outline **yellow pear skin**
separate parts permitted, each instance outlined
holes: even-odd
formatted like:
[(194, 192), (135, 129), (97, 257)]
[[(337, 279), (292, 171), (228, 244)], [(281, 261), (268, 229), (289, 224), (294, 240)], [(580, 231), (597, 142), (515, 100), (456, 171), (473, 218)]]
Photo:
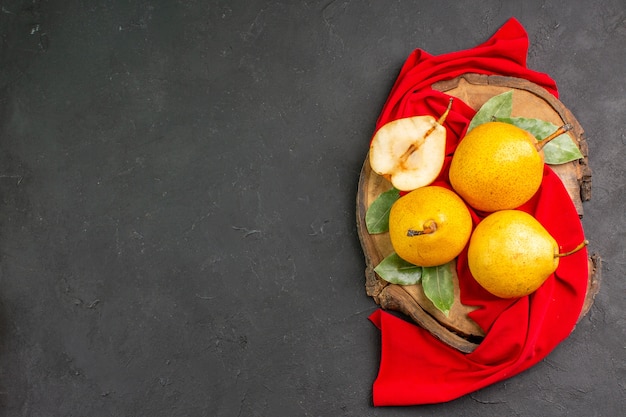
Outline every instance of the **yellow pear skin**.
[(502, 210), (490, 214), (477, 225), (470, 239), (468, 250), (468, 265), (473, 276), (480, 285), (492, 294), (502, 298), (521, 297), (535, 292), (556, 269), (559, 263), (559, 247), (556, 241), (540, 223), (528, 213), (517, 210)]
[(518, 208), (530, 199), (538, 190), (542, 182), (544, 163), (543, 152), (537, 149), (537, 141), (532, 134), (514, 125), (501, 122), (488, 122), (474, 128), (461, 140), (452, 158), (449, 174), (450, 182), (455, 191), (472, 207), (483, 212), (493, 212), (499, 210)]
[(466, 246), (469, 240), (473, 225), (471, 215), (466, 205), (461, 198), (452, 191), (443, 187), (431, 185), (419, 188), (405, 195), (396, 201), (391, 208), (389, 218), (389, 236), (393, 247), (397, 255), (408, 262), (416, 265), (428, 267), (442, 265), (454, 259)]

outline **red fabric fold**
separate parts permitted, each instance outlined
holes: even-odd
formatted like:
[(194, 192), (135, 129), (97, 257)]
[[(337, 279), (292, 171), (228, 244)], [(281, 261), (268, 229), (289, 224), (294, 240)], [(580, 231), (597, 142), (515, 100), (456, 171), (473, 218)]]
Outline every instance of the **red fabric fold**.
[[(583, 305), (588, 279), (587, 250), (560, 259), (559, 267), (536, 292), (526, 297), (507, 300), (490, 295), (472, 277), (467, 264), (467, 255), (465, 251), (458, 257), (457, 268), (463, 304), (481, 307), (470, 315), (488, 334), (474, 352), (466, 355), (440, 342), (424, 329), (385, 311), (378, 309), (369, 318), (380, 330), (382, 347), (379, 373), (373, 385), (373, 402), (377, 406), (428, 404), (449, 401), (522, 372), (542, 359), (570, 334), (575, 325)], [(441, 115), (447, 106), (449, 97), (430, 88), (431, 83), (469, 72), (512, 76), (528, 79), (557, 96), (556, 85), (550, 76), (526, 69), (527, 34), (517, 20), (511, 18), (491, 39), (473, 49), (436, 56), (417, 50), (406, 61), (377, 122), (377, 128), (397, 118), (422, 114)], [(564, 251), (570, 250), (584, 240), (584, 233), (576, 210), (562, 182), (550, 168), (545, 166), (543, 184), (533, 199), (520, 208), (536, 217), (553, 236)], [(475, 112), (460, 100), (455, 100), (445, 125), (447, 130), (447, 162), (437, 181), (446, 185), (449, 160)], [(476, 224), (484, 217), (481, 213), (472, 212)]]
[(434, 56), (420, 49), (415, 50), (406, 60), (389, 95), (377, 122), (376, 129), (389, 121), (403, 117), (415, 115), (415, 109), (411, 106), (412, 98), (411, 93), (429, 89), (432, 84), (439, 81), (451, 79), (466, 73), (511, 76), (526, 79), (544, 88), (558, 98), (558, 90), (555, 82), (546, 74), (531, 70), (526, 67), (526, 60), (529, 43), (527, 33), (521, 24), (516, 19), (511, 18), (486, 42), (471, 49)]

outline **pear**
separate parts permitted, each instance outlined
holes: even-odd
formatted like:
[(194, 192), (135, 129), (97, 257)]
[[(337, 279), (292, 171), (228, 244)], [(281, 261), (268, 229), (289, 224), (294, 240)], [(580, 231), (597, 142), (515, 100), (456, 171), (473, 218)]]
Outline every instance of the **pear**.
[(401, 197), (392, 205), (389, 216), (389, 235), (393, 249), (399, 257), (412, 264), (428, 267), (442, 265), (454, 259), (466, 246), (471, 234), (473, 224), (471, 215), (466, 205), (458, 195), (447, 188), (431, 185), (418, 188)]
[(569, 252), (560, 253), (558, 243), (541, 224), (530, 214), (517, 210), (502, 210), (488, 215), (477, 225), (470, 239), (468, 249), (468, 264), (470, 271), (477, 282), (490, 293), (502, 298), (521, 297), (535, 292), (557, 268), (561, 257), (570, 255), (581, 249), (589, 242), (585, 241)]
[(530, 132), (508, 123), (493, 121), (479, 125), (468, 133), (459, 143), (452, 158), (449, 173), (450, 182), (455, 191), (473, 208), (489, 213), (499, 210), (518, 208), (532, 198), (539, 188), (543, 178), (544, 160), (542, 148), (546, 143), (570, 129), (570, 125), (564, 125), (539, 143)]
[(452, 100), (451, 98), (448, 107), (438, 120), (429, 115), (416, 116), (398, 119), (385, 124), (376, 132), (371, 142), (369, 154), (369, 162), (373, 171), (389, 180), (395, 188), (404, 191), (410, 191), (431, 184), (438, 176), (442, 169), (444, 163), (446, 143), (446, 129), (442, 126), (451, 108)]

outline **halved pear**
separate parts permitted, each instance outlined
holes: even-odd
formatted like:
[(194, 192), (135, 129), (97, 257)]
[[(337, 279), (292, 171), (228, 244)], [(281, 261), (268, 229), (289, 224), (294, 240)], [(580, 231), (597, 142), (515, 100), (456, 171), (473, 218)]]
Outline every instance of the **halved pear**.
[(444, 114), (437, 120), (429, 115), (416, 116), (394, 120), (382, 126), (375, 134), (371, 142), (369, 156), (370, 165), (373, 171), (389, 180), (395, 188), (404, 191), (410, 191), (431, 184), (438, 176), (444, 164), (446, 143), (446, 130), (442, 125), (450, 109), (452, 101), (450, 103)]

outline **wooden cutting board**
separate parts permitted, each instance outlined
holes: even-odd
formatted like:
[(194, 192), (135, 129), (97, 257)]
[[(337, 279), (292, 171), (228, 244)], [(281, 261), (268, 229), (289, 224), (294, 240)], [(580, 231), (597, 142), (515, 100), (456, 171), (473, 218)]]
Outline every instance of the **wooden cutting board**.
[[(463, 352), (469, 353), (475, 349), (485, 335), (481, 328), (467, 316), (474, 308), (461, 305), (458, 278), (454, 277), (455, 301), (448, 317), (440, 312), (425, 295), (420, 284), (405, 286), (387, 283), (374, 272), (373, 268), (393, 250), (387, 233), (374, 235), (368, 234), (365, 222), (365, 215), (368, 207), (380, 194), (392, 187), (388, 181), (372, 171), (366, 156), (359, 179), (357, 198), (357, 226), (359, 238), (364, 252), (366, 264), (365, 274), (367, 294), (382, 308), (401, 313), (445, 343)], [(591, 170), (588, 164), (588, 149), (583, 129), (569, 110), (557, 99), (541, 87), (526, 80), (511, 77), (465, 74), (454, 79), (433, 84), (434, 89), (456, 97), (477, 111), (490, 97), (513, 90), (513, 117), (539, 118), (559, 126), (569, 122), (573, 128), (568, 132), (581, 151), (583, 158), (569, 163), (550, 166), (563, 182), (581, 218), (583, 214), (583, 202), (591, 199)], [(589, 275), (586, 299), (579, 320), (588, 312), (599, 289), (601, 259), (596, 253), (589, 257)]]

